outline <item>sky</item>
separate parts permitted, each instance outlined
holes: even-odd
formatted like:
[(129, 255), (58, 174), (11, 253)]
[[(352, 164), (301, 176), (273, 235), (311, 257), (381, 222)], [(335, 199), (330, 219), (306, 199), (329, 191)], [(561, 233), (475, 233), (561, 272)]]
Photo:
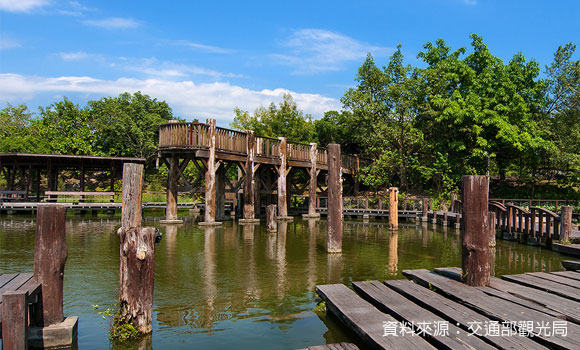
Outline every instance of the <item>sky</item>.
[(317, 120), (328, 110), (341, 110), (340, 99), (348, 88), (354, 87), (357, 69), (370, 52), (379, 66), (386, 65), (397, 44), (401, 44), (407, 63), (417, 66), (422, 64), (416, 57), (426, 43), (442, 38), (453, 48), (470, 47), (470, 33), (481, 35), (493, 54), (506, 61), (520, 51), (528, 59), (536, 59), (542, 68), (551, 63), (555, 49), (568, 42), (580, 43), (580, 30), (577, 21), (580, 10), (580, 1), (569, 0), (549, 1), (438, 0), (280, 1), (194, 1), (168, 0), (164, 1), (50, 0), (0, 0), (0, 107), (25, 103), (33, 112), (65, 97), (82, 107), (87, 101), (139, 91), (169, 104), (175, 115), (186, 120), (215, 118), (219, 126), (228, 126), (234, 116), (234, 107), (253, 112), (258, 106), (280, 101), (284, 93), (290, 93), (300, 108)]

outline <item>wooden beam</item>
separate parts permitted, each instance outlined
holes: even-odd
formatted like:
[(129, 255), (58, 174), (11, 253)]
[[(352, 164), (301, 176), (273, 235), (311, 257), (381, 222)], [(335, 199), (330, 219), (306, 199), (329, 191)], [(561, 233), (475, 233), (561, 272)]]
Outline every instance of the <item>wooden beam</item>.
[(168, 173), (167, 199), (166, 208), (166, 220), (177, 220), (177, 212), (178, 194), (177, 187), (179, 167), (178, 163), (178, 159), (176, 155), (172, 155), (169, 162)]
[(489, 178), (486, 176), (462, 176), (462, 183), (462, 261), (463, 279), (466, 284), (470, 286), (488, 286), (490, 282), (489, 241), (488, 193), (489, 185)]
[(309, 199), (308, 216), (315, 216), (318, 214), (316, 210), (317, 178), (317, 143), (310, 143), (310, 159), (311, 165), (309, 175), (310, 175), (309, 186)]
[(128, 228), (141, 226), (142, 218), (142, 213), (141, 209), (142, 205), (142, 193), (144, 166), (144, 164), (128, 163), (123, 164), (123, 179), (122, 202), (121, 226)]
[(68, 255), (65, 232), (66, 222), (66, 208), (64, 205), (52, 204), (37, 207), (37, 215), (34, 260), (34, 276), (38, 282), (42, 284), (43, 325), (47, 326), (63, 321), (63, 287), (65, 263)]
[(284, 218), (288, 217), (287, 196), (286, 181), (287, 151), (287, 139), (284, 137), (279, 137), (280, 142), (279, 145), (279, 151), (280, 165), (278, 169), (278, 185), (277, 189), (278, 199), (278, 216)]
[(255, 219), (255, 214), (254, 201), (255, 181), (254, 174), (255, 170), (254, 158), (255, 146), (254, 131), (246, 131), (247, 135), (247, 143), (246, 147), (247, 153), (247, 157), (245, 165), (245, 174), (244, 181), (243, 202), (244, 200), (243, 215), (244, 219)]
[(208, 143), (209, 155), (207, 161), (205, 177), (205, 205), (204, 222), (209, 223), (215, 222), (215, 212), (216, 190), (215, 184), (216, 178), (216, 123), (215, 119), (207, 119), (206, 123), (209, 127), (208, 134)]
[(27, 304), (28, 294), (26, 291), (10, 291), (3, 293), (2, 298), (1, 310), (2, 312), (2, 348), (6, 350), (24, 350), (28, 349), (28, 302)]
[(391, 187), (389, 190), (389, 229), (392, 230), (398, 230), (398, 199), (399, 189), (396, 187)]
[(341, 253), (343, 227), (342, 223), (343, 219), (342, 214), (342, 191), (341, 154), (340, 145), (336, 144), (330, 144), (328, 147), (328, 163), (329, 167), (328, 186), (328, 210), (327, 217), (328, 221), (327, 228), (327, 253)]

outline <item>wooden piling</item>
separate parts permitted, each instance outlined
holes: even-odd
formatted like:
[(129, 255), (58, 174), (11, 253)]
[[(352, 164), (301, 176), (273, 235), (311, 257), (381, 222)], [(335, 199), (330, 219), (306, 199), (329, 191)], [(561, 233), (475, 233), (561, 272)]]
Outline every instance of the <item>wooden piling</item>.
[(217, 169), (216, 174), (216, 197), (215, 214), (216, 220), (221, 221), (225, 220), (226, 216), (225, 215), (225, 195), (226, 173), (226, 167), (222, 165)]
[(143, 175), (143, 164), (125, 163), (123, 170), (123, 198), (121, 220), (122, 225), (117, 232), (120, 239), (120, 293), (119, 298), (120, 316), (124, 322), (131, 323), (142, 333), (149, 333), (152, 329), (152, 313), (154, 278), (154, 253), (155, 227), (141, 227), (141, 210)]
[(489, 177), (485, 176), (462, 176), (462, 263), (463, 273), (462, 278), (465, 283), (470, 286), (488, 286), (490, 282), (489, 239), (488, 196), (489, 186)]
[(286, 181), (287, 173), (287, 139), (284, 137), (279, 137), (280, 142), (279, 145), (279, 151), (280, 165), (278, 168), (278, 175), (279, 175), (277, 184), (278, 204), (278, 218), (284, 220), (292, 218), (288, 216), (287, 195), (287, 185)]
[(123, 166), (123, 178), (122, 199), (122, 203), (121, 226), (128, 228), (141, 226), (142, 216), (142, 193), (144, 166), (144, 164), (126, 163)]
[(172, 155), (169, 160), (168, 186), (167, 191), (166, 217), (166, 221), (172, 221), (177, 220), (177, 209), (178, 193), (177, 189), (178, 175), (178, 158), (174, 155)]
[(571, 206), (562, 206), (561, 208), (561, 212), (560, 221), (561, 219), (560, 241), (569, 241), (570, 239), (572, 228), (572, 217), (573, 207)]
[(125, 322), (133, 324), (141, 333), (146, 334), (152, 332), (152, 326), (154, 279), (154, 255), (155, 227), (137, 227), (129, 228), (121, 227), (117, 232), (120, 239), (121, 262), (122, 262), (120, 273), (120, 293), (119, 298), (120, 316)]
[(254, 198), (254, 185), (255, 181), (254, 174), (254, 162), (255, 140), (253, 131), (246, 131), (246, 137), (247, 141), (246, 148), (247, 156), (245, 166), (245, 172), (243, 192), (244, 203), (243, 214), (244, 219), (255, 219)]
[(269, 232), (276, 232), (277, 230), (277, 220), (276, 205), (272, 204), (266, 207), (267, 228), (268, 233)]
[(43, 307), (42, 322), (45, 327), (63, 321), (63, 285), (65, 264), (68, 256), (65, 233), (66, 219), (66, 206), (57, 204), (40, 205), (37, 210), (34, 264), (34, 275), (38, 283), (42, 284), (42, 303)]
[(399, 191), (397, 187), (391, 187), (389, 190), (389, 226), (390, 230), (398, 230), (398, 195)]
[(5, 350), (24, 350), (28, 349), (28, 305), (27, 303), (28, 293), (19, 291), (9, 291), (2, 294), (2, 348)]
[(309, 173), (310, 177), (309, 186), (309, 199), (308, 214), (302, 216), (308, 218), (317, 218), (321, 216), (317, 211), (317, 174), (318, 176), (317, 167), (317, 143), (310, 143), (310, 154), (309, 152), (311, 166)]
[(422, 214), (421, 221), (423, 222), (427, 222), (428, 220), (428, 207), (429, 199), (427, 198), (423, 198), (422, 201)]
[(330, 144), (328, 147), (328, 193), (327, 236), (327, 253), (341, 253), (342, 239), (342, 233), (343, 229), (342, 224), (342, 181), (341, 154), (340, 145), (336, 144)]
[(205, 203), (204, 222), (200, 222), (199, 225), (219, 225), (222, 223), (216, 223), (215, 219), (216, 217), (216, 149), (216, 119), (207, 119), (206, 123), (208, 126), (208, 156), (205, 177)]
[(491, 247), (495, 247), (496, 245), (496, 229), (495, 225), (496, 219), (496, 215), (495, 211), (489, 211), (489, 246)]

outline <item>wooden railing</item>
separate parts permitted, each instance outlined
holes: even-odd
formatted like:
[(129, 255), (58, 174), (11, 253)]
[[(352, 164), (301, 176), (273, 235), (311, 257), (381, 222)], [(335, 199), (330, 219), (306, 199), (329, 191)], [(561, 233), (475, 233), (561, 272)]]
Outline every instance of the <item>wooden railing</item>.
[[(176, 148), (182, 148), (205, 149), (209, 147), (209, 126), (202, 123), (169, 123), (159, 126), (159, 149)], [(239, 154), (246, 154), (247, 136), (245, 132), (218, 127), (216, 127), (216, 149), (222, 152), (229, 152)], [(279, 150), (280, 140), (275, 138), (255, 135), (255, 155), (265, 157), (275, 158), (279, 157)], [(288, 160), (310, 162), (310, 144), (294, 142), (287, 142), (287, 152)], [(358, 157), (346, 154), (342, 154), (341, 158), (342, 162), (342, 167), (348, 169), (358, 169)], [(317, 147), (317, 164), (324, 166), (328, 164), (327, 148)]]
[[(374, 197), (362, 196), (343, 196), (343, 209), (377, 210), (389, 210), (389, 197), (385, 195), (372, 196)], [(406, 211), (417, 211), (421, 209), (421, 198), (411, 197), (413, 198), (405, 198), (402, 200), (398, 201), (398, 209)], [(317, 196), (317, 208), (327, 208), (327, 197)]]
[(507, 233), (520, 238), (524, 236), (539, 242), (544, 239), (558, 240), (560, 236), (560, 215), (544, 208), (536, 207), (532, 207), (528, 210), (525, 208), (509, 203), (505, 205), (497, 201), (489, 201), (489, 211), (495, 212), (496, 216), (495, 227)]

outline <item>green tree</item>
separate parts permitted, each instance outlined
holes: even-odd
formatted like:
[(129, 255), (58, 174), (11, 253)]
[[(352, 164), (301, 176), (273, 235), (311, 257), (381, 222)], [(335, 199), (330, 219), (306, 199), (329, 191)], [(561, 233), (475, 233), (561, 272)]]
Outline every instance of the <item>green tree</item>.
[(31, 127), (33, 120), (33, 114), (29, 111), (27, 106), (23, 104), (17, 106), (13, 106), (7, 103), (7, 106), (0, 111), (0, 153), (13, 153), (17, 152), (24, 153), (37, 153), (41, 150), (37, 147), (39, 139), (37, 131)]
[(153, 99), (147, 95), (137, 92), (133, 94), (123, 93), (116, 97), (105, 97), (97, 101), (88, 101), (87, 111), (93, 118), (98, 135), (95, 145), (95, 149), (98, 153), (110, 156), (118, 156), (139, 157), (147, 159), (149, 166), (152, 165), (157, 151), (158, 141), (158, 131), (159, 125), (173, 119), (172, 110), (166, 102)]
[(274, 137), (285, 136), (290, 142), (310, 142), (315, 140), (315, 128), (310, 115), (304, 114), (302, 110), (298, 109), (297, 105), (290, 94), (284, 94), (283, 99), (278, 105), (272, 102), (268, 107), (259, 106), (252, 115), (238, 108), (234, 108), (235, 116), (231, 126), (236, 129), (241, 130), (252, 130), (258, 135), (263, 136)]

